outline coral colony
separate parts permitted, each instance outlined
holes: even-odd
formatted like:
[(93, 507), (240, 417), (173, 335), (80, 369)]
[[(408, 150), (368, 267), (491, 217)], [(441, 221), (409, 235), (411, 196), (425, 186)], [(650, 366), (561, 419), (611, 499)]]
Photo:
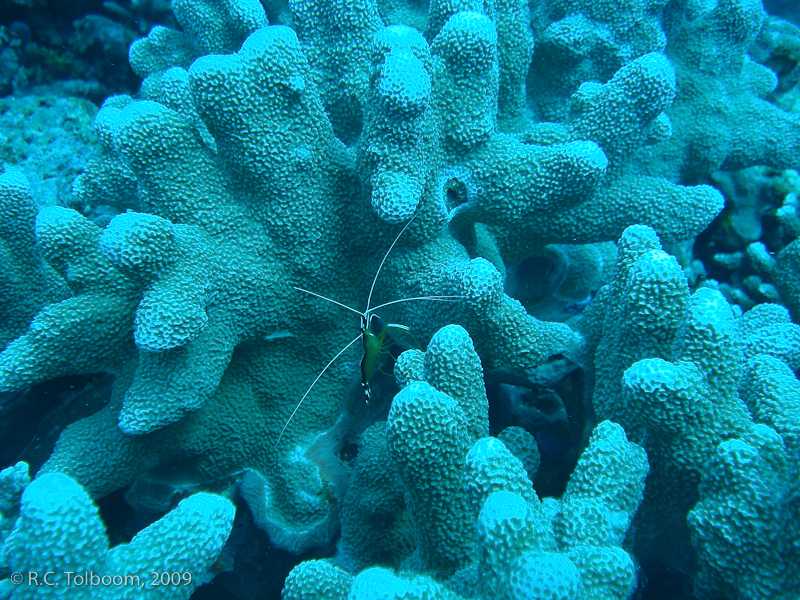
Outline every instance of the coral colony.
[(0, 599), (89, 598), (588, 600), (797, 600), (800, 596), (800, 286), (800, 15), (797, 3), (753, 0), (194, 0), (105, 2), (58, 26), (47, 20), (47, 2), (0, 1), (1, 126), (7, 141), (0, 184), (0, 432), (4, 440), (0, 493)]

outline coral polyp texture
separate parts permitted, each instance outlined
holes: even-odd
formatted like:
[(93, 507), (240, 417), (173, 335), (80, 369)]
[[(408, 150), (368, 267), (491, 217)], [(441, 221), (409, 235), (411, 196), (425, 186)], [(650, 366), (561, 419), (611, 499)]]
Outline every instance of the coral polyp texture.
[(25, 331), (33, 317), (46, 305), (66, 298), (70, 294), (64, 282), (47, 262), (35, 242), (35, 226), (38, 210), (28, 183), (19, 171), (9, 170), (0, 175), (0, 253), (6, 266), (3, 277), (0, 299), (0, 347), (4, 347)]
[[(4, 504), (4, 512), (10, 513), (12, 508), (18, 513), (12, 528), (0, 548), (5, 568), (23, 577), (6, 579), (0, 582), (0, 594), (6, 597), (13, 592), (14, 599), (53, 598), (155, 598), (186, 599), (204, 581), (221, 552), (231, 531), (235, 509), (230, 501), (218, 495), (201, 492), (183, 500), (165, 516), (141, 531), (128, 543), (111, 548), (97, 507), (83, 488), (63, 473), (52, 473), (38, 477), (32, 482), (19, 480), (18, 471), (27, 474), (27, 465), (21, 463), (0, 473), (0, 484), (6, 492), (15, 491), (16, 502)], [(166, 586), (162, 576), (162, 572), (167, 574)]]
[[(539, 499), (522, 463), (500, 439), (469, 431), (467, 415), (484, 407), (485, 392), (476, 385), (465, 391), (457, 382), (480, 380), (481, 367), (465, 329), (450, 325), (435, 333), (423, 358), (424, 365), (450, 363), (450, 370), (428, 369), (410, 376), (392, 404), (385, 428), (369, 429), (361, 444), (369, 446), (370, 464), (359, 464), (353, 494), (364, 501), (346, 503), (343, 512), (343, 539), (336, 561), (306, 561), (295, 567), (287, 579), (283, 597), (288, 600), (306, 598), (316, 590), (325, 588), (328, 598), (487, 598), (523, 599), (528, 598), (627, 598), (636, 590), (637, 576), (633, 559), (621, 546), (642, 497), (648, 466), (644, 449), (628, 441), (621, 427), (606, 420), (598, 425), (572, 474), (562, 499)], [(387, 545), (381, 516), (391, 504), (396, 514), (405, 513), (406, 544), (395, 544), (394, 556)], [(365, 551), (379, 564), (401, 567), (399, 575), (384, 566), (362, 569), (354, 579), (343, 568), (363, 563)], [(383, 471), (397, 477), (361, 477), (372, 470), (382, 454)], [(377, 546), (387, 550), (378, 557), (371, 550)], [(395, 480), (403, 483), (398, 491)]]
[(778, 590), (796, 589), (797, 582), (784, 583), (797, 560), (796, 550), (788, 549), (798, 540), (796, 476), (798, 467), (797, 432), (800, 401), (798, 382), (793, 374), (800, 345), (800, 327), (790, 321), (786, 308), (765, 303), (738, 315), (718, 291), (703, 287), (690, 294), (686, 280), (676, 260), (664, 252), (651, 228), (630, 227), (620, 240), (616, 279), (598, 293), (594, 326), (603, 330), (595, 358), (597, 381), (593, 401), (598, 417), (616, 420), (647, 450), (651, 468), (636, 531), (636, 546), (643, 555), (661, 557), (676, 565), (685, 559), (690, 535), (701, 566), (696, 590), (707, 598), (719, 594), (739, 598), (780, 597)]
[[(403, 2), (399, 0), (172, 0), (173, 17), (130, 46), (130, 66), (143, 80), (139, 94), (107, 97), (95, 118), (99, 155), (74, 182), (71, 205), (38, 205), (22, 173), (8, 169), (0, 180), (0, 409), (19, 410), (41, 384), (57, 387), (66, 375), (100, 393), (93, 375), (110, 374), (111, 389), (93, 405), (75, 403), (51, 426), (54, 448), (30, 484), (17, 468), (0, 477), (5, 566), (34, 564), (46, 552), (21, 540), (33, 527), (46, 491), (54, 488), (79, 519), (55, 528), (84, 527), (98, 545), (67, 558), (100, 563), (126, 551), (109, 550), (93, 502), (118, 491), (141, 515), (175, 510), (138, 535), (150, 539), (189, 510), (206, 527), (175, 549), (187, 562), (220, 535), (233, 498), (274, 547), (297, 555), (323, 547), (331, 558), (300, 563), (286, 581), (285, 598), (630, 598), (641, 583), (637, 564), (656, 560), (692, 572), (704, 597), (758, 598), (796, 585), (797, 490), (799, 328), (795, 241), (773, 258), (762, 243), (748, 253), (768, 278), (772, 302), (743, 311), (730, 306), (713, 281), (704, 286), (691, 246), (725, 206), (711, 173), (748, 167), (783, 169), (800, 165), (800, 118), (773, 100), (778, 86), (759, 0), (543, 0)], [(557, 438), (553, 422), (571, 431), (568, 441)], [(553, 491), (542, 501), (533, 481)], [(761, 63), (748, 55), (758, 42)]]

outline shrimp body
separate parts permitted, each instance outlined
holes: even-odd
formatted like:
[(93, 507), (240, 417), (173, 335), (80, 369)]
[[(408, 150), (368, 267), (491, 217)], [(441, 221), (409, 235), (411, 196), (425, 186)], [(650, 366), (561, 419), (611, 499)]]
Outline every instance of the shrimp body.
[(393, 342), (390, 335), (391, 331), (401, 331), (408, 332), (409, 328), (405, 326), (391, 323), (383, 324), (381, 319), (375, 313), (370, 312), (362, 315), (361, 326), (361, 333), (363, 341), (364, 353), (361, 363), (361, 384), (366, 396), (367, 401), (371, 400), (371, 391), (369, 383), (382, 355), (386, 353)]
[(386, 252), (374, 276), (367, 300), (367, 309), (362, 312), (338, 301), (307, 289), (293, 286), (295, 290), (311, 295), (359, 315), (361, 320), (359, 334), (337, 353), (319, 373), (298, 403), (280, 433), (276, 445), (280, 442), (289, 424), (305, 399), (322, 376), (341, 355), (360, 340), (362, 340), (364, 354), (361, 363), (361, 385), (368, 401), (372, 398), (369, 382), (380, 360), (381, 355), (386, 353), (393, 342), (390, 332), (409, 332), (409, 327), (390, 323), (384, 324), (375, 313), (379, 309), (399, 303), (419, 300), (448, 302), (460, 298), (459, 296), (420, 296), (400, 299), (384, 303), (375, 307), (370, 307), (375, 284), (383, 266), (397, 242), (419, 213), (418, 210), (399, 233)]
[(371, 393), (369, 382), (376, 367), (383, 349), (385, 334), (385, 329), (376, 331), (375, 325), (377, 320), (372, 313), (366, 316), (362, 315), (361, 324), (361, 333), (363, 342), (364, 354), (361, 363), (361, 384), (368, 401), (371, 400)]

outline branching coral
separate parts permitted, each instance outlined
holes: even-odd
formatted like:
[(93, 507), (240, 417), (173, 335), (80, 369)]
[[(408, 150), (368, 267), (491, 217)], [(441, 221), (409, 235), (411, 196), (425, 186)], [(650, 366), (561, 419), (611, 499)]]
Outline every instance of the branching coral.
[[(482, 390), (463, 391), (462, 381), (480, 381), (481, 370), (465, 330), (450, 325), (435, 334), (423, 358), (424, 364), (449, 364), (449, 370), (429, 369), (413, 371), (414, 357), (406, 353), (400, 362), (407, 384), (394, 399), (385, 430), (372, 430), (364, 441), (374, 462), (383, 453), (385, 471), (395, 471), (405, 489), (408, 519), (413, 525), (416, 551), (403, 561), (400, 575), (381, 567), (364, 568), (354, 579), (333, 562), (310, 561), (299, 564), (288, 577), (283, 597), (301, 599), (322, 586), (330, 598), (477, 598), (515, 600), (530, 598), (578, 599), (627, 599), (636, 588), (636, 568), (622, 544), (641, 499), (648, 467), (643, 449), (627, 441), (621, 426), (603, 421), (596, 429), (569, 482), (563, 498), (540, 501), (522, 464), (499, 439), (470, 434), (466, 415), (482, 407)], [(339, 563), (352, 569), (356, 552), (367, 551), (354, 562), (361, 569), (367, 556), (395, 566), (404, 549), (397, 547), (393, 558), (389, 552), (375, 556), (369, 543), (381, 541), (385, 531), (380, 518), (366, 520), (364, 511), (346, 510), (342, 517), (358, 528), (358, 535), (345, 538), (345, 552), (338, 557)], [(392, 477), (354, 480), (355, 493), (376, 502), (368, 514), (379, 518), (396, 489)], [(432, 383), (455, 390), (451, 396), (434, 387)], [(356, 536), (361, 546), (347, 541)], [(395, 502), (395, 515), (403, 510)]]
[[(11, 531), (1, 549), (4, 565), (20, 577), (0, 580), (0, 595), (12, 593), (16, 600), (39, 598), (65, 598), (77, 600), (87, 598), (154, 598), (187, 599), (204, 579), (220, 554), (233, 526), (234, 506), (229, 500), (215, 494), (199, 493), (181, 501), (175, 509), (137, 534), (129, 543), (118, 545), (111, 549), (98, 510), (81, 486), (64, 474), (51, 472), (27, 484), (16, 494), (19, 514)], [(7, 468), (0, 475), (4, 489), (12, 479)], [(163, 586), (162, 573), (179, 577)]]
[[(511, 597), (539, 587), (546, 567), (565, 572), (564, 597), (580, 589), (597, 597), (624, 597), (634, 586), (633, 565), (620, 544), (636, 506), (643, 461), (615, 425), (602, 424), (560, 504), (539, 505), (527, 475), (535, 462), (526, 437), (513, 452), (489, 433), (480, 364), (531, 370), (559, 353), (574, 358), (597, 347), (595, 407), (600, 417), (617, 420), (651, 452), (653, 492), (674, 474), (690, 488), (677, 510), (685, 519), (704, 459), (725, 441), (751, 430), (751, 416), (736, 394), (741, 354), (734, 315), (718, 294), (704, 289), (690, 297), (678, 265), (659, 249), (654, 232), (671, 242), (693, 238), (723, 206), (720, 193), (700, 182), (712, 169), (764, 162), (782, 166), (797, 148), (797, 120), (763, 100), (773, 80), (744, 56), (763, 16), (754, 0), (724, 0), (712, 8), (696, 3), (552, 1), (530, 10), (525, 2), (430, 2), (426, 23), (417, 30), (400, 23), (404, 14), (419, 25), (419, 11), (370, 1), (292, 1), (277, 21), (255, 1), (175, 0), (174, 11), (183, 31), (157, 28), (131, 48), (131, 64), (145, 79), (139, 97), (109, 97), (95, 120), (104, 155), (76, 183), (76, 193), (88, 208), (106, 207), (118, 213), (105, 227), (63, 206), (35, 210), (19, 180), (0, 181), (0, 209), (25, 226), (0, 233), (15, 260), (28, 261), (37, 292), (28, 304), (11, 284), (14, 322), (0, 358), (0, 390), (15, 390), (64, 375), (107, 371), (115, 376), (114, 391), (105, 408), (66, 427), (39, 477), (66, 473), (96, 498), (131, 484), (131, 496), (151, 481), (169, 487), (218, 489), (235, 480), (255, 519), (276, 546), (298, 553), (335, 538), (341, 504), (346, 518), (340, 556), (352, 567), (379, 560), (416, 565), (419, 576), (408, 580), (370, 569), (352, 589), (367, 590), (374, 580), (432, 595), (439, 585), (429, 575), (462, 577), (451, 589), (461, 594), (475, 568)], [(388, 306), (393, 321), (407, 324), (423, 343), (435, 335), (425, 356), (407, 354), (397, 369), (403, 389), (393, 402), (388, 423), (367, 430), (351, 481), (366, 485), (371, 472), (393, 461), (372, 506), (358, 505), (339, 451), (368, 424), (356, 389), (358, 356), (346, 353), (318, 381), (278, 444), (279, 433), (319, 371), (359, 330), (333, 304), (297, 290), (298, 286), (363, 311), (377, 272), (372, 306), (420, 296), (453, 296), (450, 302), (410, 301)], [(538, 321), (503, 291), (505, 268), (554, 244), (608, 243), (634, 223), (649, 225), (624, 234), (616, 278), (597, 298), (583, 321), (584, 339), (564, 324)], [(535, 506), (532, 522), (555, 527), (548, 543), (523, 551), (519, 570), (493, 571), (488, 541), (475, 540), (473, 528), (487, 504), (484, 532), (506, 530), (521, 506)], [(629, 457), (635, 476), (618, 478), (629, 503), (589, 484), (584, 470), (614, 472), (620, 454)], [(383, 547), (364, 555), (368, 516), (389, 515), (399, 554)], [(748, 345), (793, 352), (753, 333)], [(427, 521), (409, 536), (409, 508)], [(722, 117), (743, 120), (742, 130), (718, 126)], [(485, 565), (476, 567), (474, 552), (485, 541)], [(352, 584), (337, 573), (331, 595)], [(717, 101), (730, 95), (735, 101), (729, 111)], [(441, 472), (431, 485), (432, 464)]]
[[(606, 91), (592, 92), (575, 132), (542, 145), (525, 137), (498, 133), (496, 119), (500, 63), (494, 22), (483, 14), (442, 9), (440, 25), (429, 30), (430, 45), (415, 31), (398, 27), (381, 30), (370, 43), (361, 6), (341, 6), (337, 12), (299, 3), (295, 8), (300, 39), (288, 27), (272, 26), (253, 31), (236, 54), (202, 56), (186, 71), (178, 67), (154, 73), (143, 85), (143, 99), (109, 98), (96, 121), (107, 156), (78, 181), (78, 192), (88, 204), (108, 204), (125, 210), (103, 230), (75, 212), (55, 207), (39, 214), (37, 244), (71, 287), (72, 298), (46, 308), (0, 358), (0, 385), (9, 390), (68, 373), (107, 371), (117, 374), (113, 399), (105, 409), (67, 428), (45, 470), (66, 472), (99, 496), (144, 476), (166, 483), (220, 481), (249, 469), (263, 478), (258, 506), (276, 543), (298, 551), (330, 537), (342, 478), (325, 454), (335, 450), (348, 424), (343, 415), (345, 388), (355, 370), (352, 355), (334, 365), (313, 390), (278, 448), (271, 444), (317, 371), (351, 338), (356, 327), (340, 320), (338, 309), (292, 290), (298, 285), (358, 308), (364, 303), (373, 276), (401, 221), (421, 207), (415, 220), (389, 256), (377, 285), (374, 303), (421, 295), (457, 295), (460, 302), (398, 304), (395, 315), (424, 338), (441, 325), (456, 321), (467, 327), (484, 362), (529, 367), (574, 346), (576, 338), (565, 326), (535, 321), (501, 291), (501, 277), (490, 263), (469, 253), (472, 224), (478, 218), (505, 230), (494, 239), (509, 252), (522, 243), (523, 223), (537, 212), (562, 235), (591, 239), (615, 235), (628, 218), (650, 218), (654, 210), (645, 204), (596, 233), (574, 216), (574, 207), (608, 193), (606, 149), (616, 127), (626, 130), (642, 118), (640, 102), (650, 103), (646, 119), (657, 118), (670, 99), (670, 71), (663, 58), (652, 57), (626, 68)], [(672, 188), (680, 197), (701, 203), (700, 217), (688, 229), (677, 220), (655, 217), (661, 226), (682, 238), (698, 231), (718, 209), (716, 197), (704, 189)], [(337, 48), (372, 43), (368, 51), (335, 56), (341, 72), (362, 73), (341, 82), (347, 92), (318, 78), (333, 68), (318, 52), (323, 31)], [(451, 165), (470, 175), (477, 194), (465, 203), (452, 194)], [(334, 133), (352, 129), (360, 114), (363, 131), (350, 149)], [(177, 11), (186, 31), (200, 29), (198, 11)], [(361, 109), (342, 115), (342, 93), (357, 99)], [(605, 105), (612, 100), (632, 109), (609, 113)], [(664, 92), (650, 93), (655, 81), (663, 81)], [(614, 150), (614, 165), (625, 158)]]
[(593, 398), (598, 417), (616, 419), (647, 451), (651, 467), (637, 529), (637, 550), (643, 557), (658, 557), (679, 566), (688, 554), (690, 533), (700, 564), (697, 590), (706, 596), (732, 595), (742, 598), (760, 598), (793, 587), (773, 573), (793, 571), (780, 565), (796, 560), (789, 549), (796, 540), (797, 503), (795, 497), (797, 426), (795, 421), (800, 407), (797, 381), (787, 363), (796, 364), (800, 329), (779, 305), (760, 305), (737, 317), (720, 293), (704, 287), (691, 294), (676, 260), (662, 251), (652, 230), (632, 226), (622, 237), (615, 281), (600, 292), (591, 314), (589, 328), (598, 326), (598, 315), (603, 314), (601, 340), (596, 352), (597, 382)]

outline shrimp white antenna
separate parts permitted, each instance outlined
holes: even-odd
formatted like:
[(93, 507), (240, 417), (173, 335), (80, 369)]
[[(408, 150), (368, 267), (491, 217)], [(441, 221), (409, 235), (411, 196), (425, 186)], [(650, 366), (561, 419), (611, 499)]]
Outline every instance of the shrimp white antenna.
[(290, 416), (280, 433), (275, 445), (277, 446), (280, 442), (284, 433), (302, 404), (313, 388), (314, 386), (333, 363), (347, 350), (363, 337), (361, 333), (336, 354), (322, 370), (315, 379), (296, 406)]
[(371, 313), (385, 307), (405, 302), (418, 300), (450, 302), (459, 299), (464, 299), (464, 296), (419, 296), (417, 297), (411, 297), (399, 299), (384, 303), (372, 308), (367, 312)]
[(367, 301), (367, 306), (365, 311), (365, 315), (371, 312), (370, 307), (372, 294), (378, 277), (391, 251), (405, 231), (411, 224), (422, 209), (418, 209), (396, 237), (386, 252), (375, 274), (369, 293)]
[[(369, 399), (369, 375), (365, 374), (364, 363), (369, 356), (375, 359), (373, 352), (380, 351), (368, 349), (367, 338), (373, 339), (377, 336), (370, 330), (374, 311), (389, 306), (405, 302), (420, 300), (448, 302), (464, 298), (460, 296), (421, 296), (399, 299), (384, 303), (374, 308), (370, 308), (371, 300), (378, 277), (389, 255), (400, 238), (421, 211), (421, 207), (414, 214), (394, 239), (384, 255), (372, 281), (367, 301), (366, 309), (363, 313), (347, 305), (321, 294), (296, 286), (291, 286), (296, 290), (308, 294), (336, 305), (360, 316), (362, 325), (360, 333), (335, 355), (319, 373), (295, 407), (280, 433), (275, 445), (277, 446), (296, 413), (315, 385), (339, 357), (359, 340), (364, 340), (365, 348), (365, 358), (362, 362), (362, 384)], [(408, 327), (399, 325), (387, 324), (387, 329), (392, 327), (408, 331)]]
[(350, 311), (360, 316), (364, 316), (361, 312), (351, 307), (326, 296), (322, 295), (306, 289), (295, 286), (291, 286), (296, 290), (309, 294), (321, 299), (325, 300)]

